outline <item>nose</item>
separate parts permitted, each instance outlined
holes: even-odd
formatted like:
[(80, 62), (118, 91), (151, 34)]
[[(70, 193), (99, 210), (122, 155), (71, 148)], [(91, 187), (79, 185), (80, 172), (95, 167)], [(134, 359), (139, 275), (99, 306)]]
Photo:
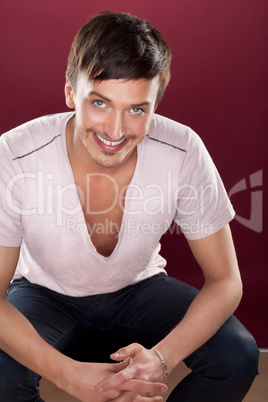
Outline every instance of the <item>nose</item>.
[(108, 135), (111, 140), (116, 141), (120, 140), (120, 139), (124, 134), (124, 120), (123, 115), (119, 112), (113, 112), (109, 117), (107, 122), (106, 123), (105, 131)]

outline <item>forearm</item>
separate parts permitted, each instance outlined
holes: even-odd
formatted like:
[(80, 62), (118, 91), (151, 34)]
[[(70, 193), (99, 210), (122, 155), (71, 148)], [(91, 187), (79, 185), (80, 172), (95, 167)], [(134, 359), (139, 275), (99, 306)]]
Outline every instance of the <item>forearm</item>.
[(71, 367), (72, 360), (60, 353), (41, 338), (27, 319), (4, 298), (1, 298), (0, 303), (0, 317), (1, 321), (0, 336), (0, 349), (1, 349), (17, 361), (31, 370), (48, 379), (58, 386), (64, 381), (63, 377), (67, 367)]
[(155, 347), (165, 358), (169, 373), (180, 362), (201, 346), (212, 337), (223, 324), (233, 313), (237, 307), (240, 301), (242, 293), (241, 282), (236, 278), (219, 280), (212, 282), (207, 282), (192, 303), (182, 321), (159, 343)]

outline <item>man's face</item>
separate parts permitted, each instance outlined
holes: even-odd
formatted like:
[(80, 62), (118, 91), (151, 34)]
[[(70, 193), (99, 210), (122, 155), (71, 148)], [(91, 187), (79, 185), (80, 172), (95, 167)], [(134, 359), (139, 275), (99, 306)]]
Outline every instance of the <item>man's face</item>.
[(75, 91), (72, 90), (71, 84), (67, 81), (65, 88), (67, 106), (75, 108), (76, 112), (75, 119), (75, 134), (82, 142), (92, 160), (97, 164), (103, 167), (108, 168), (116, 167), (125, 162), (132, 155), (137, 145), (146, 135), (155, 110), (155, 103), (159, 85), (157, 77), (151, 80), (142, 79), (136, 80), (122, 80), (88, 81), (85, 75), (80, 73), (78, 77)]

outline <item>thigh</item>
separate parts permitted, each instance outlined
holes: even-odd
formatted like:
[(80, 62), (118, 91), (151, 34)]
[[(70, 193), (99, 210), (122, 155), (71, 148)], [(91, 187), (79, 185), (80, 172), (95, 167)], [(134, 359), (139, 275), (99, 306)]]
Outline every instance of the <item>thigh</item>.
[(119, 319), (114, 330), (133, 341), (142, 343), (145, 347), (150, 347), (161, 340), (165, 336), (179, 323), (185, 314), (189, 306), (198, 293), (197, 289), (176, 279), (161, 274), (146, 280), (130, 288), (128, 293), (120, 307)]
[(8, 301), (22, 313), (31, 323), (42, 338), (59, 350), (63, 352), (74, 339), (76, 332), (80, 331), (81, 325), (75, 313), (65, 301), (64, 297), (44, 287), (25, 281), (16, 281), (9, 286), (8, 295)]
[[(214, 378), (226, 378), (230, 376), (230, 373), (234, 373), (243, 374), (243, 371), (256, 375), (257, 373), (255, 364), (258, 359), (259, 352), (255, 341), (253, 337), (243, 325), (235, 316), (231, 316), (213, 336), (202, 346), (185, 360), (186, 365), (191, 369), (197, 373), (201, 373), (205, 370), (208, 374), (213, 372)], [(249, 364), (252, 359), (253, 365)]]

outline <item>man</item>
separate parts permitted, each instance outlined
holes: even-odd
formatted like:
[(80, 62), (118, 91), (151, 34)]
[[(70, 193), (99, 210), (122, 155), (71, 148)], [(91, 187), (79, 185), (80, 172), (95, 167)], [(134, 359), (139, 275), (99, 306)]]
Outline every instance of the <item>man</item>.
[[(46, 116), (25, 124), (3, 135), (0, 142), (1, 161), (0, 270), (1, 295), (0, 366), (1, 377), (0, 394), (3, 401), (41, 401), (37, 388), (41, 375), (82, 401), (162, 401), (156, 393), (166, 392), (166, 377), (182, 359), (192, 369), (192, 373), (178, 384), (168, 401), (242, 401), (257, 373), (258, 351), (250, 334), (232, 315), (241, 298), (241, 281), (228, 222), (233, 218), (234, 213), (218, 174), (201, 140), (191, 129), (154, 113), (169, 81), (170, 51), (161, 34), (148, 23), (128, 14), (105, 12), (95, 16), (76, 35), (69, 55), (65, 89), (66, 103), (74, 112)], [(160, 255), (159, 240), (174, 220), (180, 226), (204, 275), (205, 283), (200, 292), (188, 285), (166, 275), (165, 261)], [(123, 338), (127, 341), (118, 351), (110, 349), (112, 363), (81, 362), (65, 355), (66, 348), (79, 340), (81, 327), (87, 335), (88, 348), (102, 352), (104, 344), (92, 345), (92, 333), (107, 334), (106, 340)]]

